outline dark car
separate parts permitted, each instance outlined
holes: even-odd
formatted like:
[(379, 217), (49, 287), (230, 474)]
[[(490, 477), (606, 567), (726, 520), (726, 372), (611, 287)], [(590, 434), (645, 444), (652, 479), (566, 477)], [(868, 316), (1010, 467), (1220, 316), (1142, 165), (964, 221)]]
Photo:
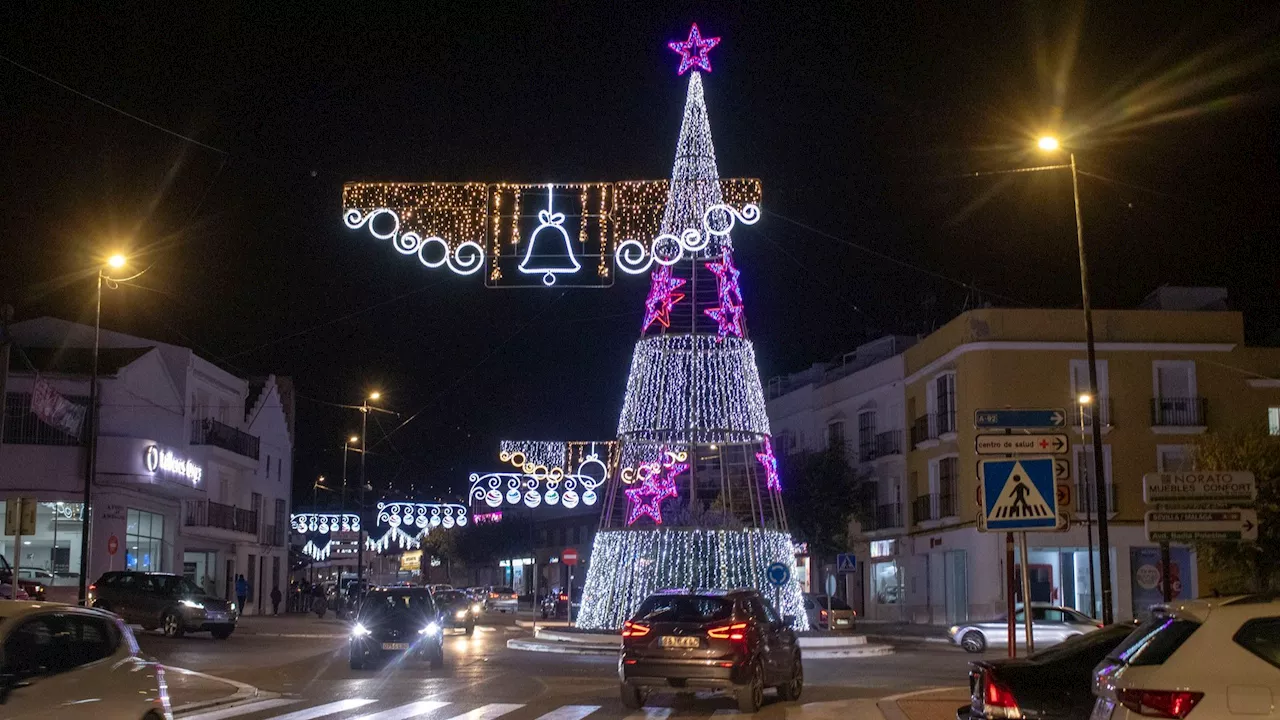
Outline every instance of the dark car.
[(181, 637), (184, 633), (209, 631), (215, 639), (227, 639), (235, 629), (238, 616), (235, 604), (206, 594), (196, 585), (182, 576), (163, 573), (128, 571), (106, 572), (88, 588), (92, 606), (116, 613), (128, 623), (140, 624), (145, 630), (162, 629), (167, 637)]
[(444, 627), (449, 628), (463, 629), (466, 635), (473, 635), (478, 615), (482, 610), (481, 604), (473, 601), (467, 593), (461, 590), (450, 589), (437, 591), (432, 595), (443, 617)]
[(432, 668), (440, 668), (444, 662), (443, 639), (443, 618), (428, 588), (378, 588), (368, 593), (361, 602), (351, 632), (349, 650), (350, 668), (362, 669), (368, 664), (388, 658), (412, 655), (428, 659)]
[(764, 689), (775, 685), (782, 700), (797, 700), (803, 687), (803, 671), (798, 640), (792, 628), (794, 617), (781, 618), (756, 590), (665, 591), (648, 597), (624, 626), (619, 668), (622, 704), (631, 709), (641, 708), (651, 691), (658, 688), (710, 688), (733, 692), (742, 713), (753, 713), (762, 706)]
[(1018, 717), (1088, 720), (1093, 706), (1093, 669), (1133, 631), (1134, 625), (1130, 623), (1117, 623), (1088, 634), (1076, 636), (1026, 658), (985, 660), (970, 662), (969, 680), (971, 704), (957, 709), (957, 720), (981, 720)]
[[(28, 596), (32, 600), (42, 601), (46, 600), (46, 585), (32, 577), (25, 577), (20, 570), (16, 583)], [(14, 584), (14, 575), (12, 567), (4, 556), (0, 554), (0, 584)], [(21, 570), (28, 570), (26, 567)]]
[[(564, 618), (569, 618), (569, 588), (553, 587), (542, 599), (540, 614), (543, 619)], [(582, 588), (572, 588), (573, 597), (574, 617), (578, 617), (581, 604)]]

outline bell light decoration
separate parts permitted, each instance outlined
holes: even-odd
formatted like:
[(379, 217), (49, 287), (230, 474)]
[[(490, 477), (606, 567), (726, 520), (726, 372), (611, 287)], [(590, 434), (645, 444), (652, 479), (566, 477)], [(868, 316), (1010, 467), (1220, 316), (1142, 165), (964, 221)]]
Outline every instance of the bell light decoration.
[(531, 236), (525, 256), (519, 267), (520, 272), (527, 274), (543, 274), (542, 281), (547, 286), (552, 286), (556, 281), (556, 274), (575, 274), (582, 268), (574, 255), (569, 235), (564, 227), (565, 214), (554, 212), (552, 187), (548, 185), (547, 192), (548, 208), (538, 212), (539, 224)]

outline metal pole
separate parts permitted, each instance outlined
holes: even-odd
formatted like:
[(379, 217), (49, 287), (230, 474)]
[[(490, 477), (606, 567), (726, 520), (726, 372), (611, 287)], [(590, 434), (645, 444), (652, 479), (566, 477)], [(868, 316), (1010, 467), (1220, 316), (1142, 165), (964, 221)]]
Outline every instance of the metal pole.
[(98, 387), (100, 327), (103, 274), (100, 268), (97, 275), (94, 337), (92, 351), (92, 366), (90, 384), (89, 406), (87, 410), (87, 423), (88, 442), (84, 475), (81, 552), (79, 571), (78, 603), (83, 606), (87, 604), (87, 585), (88, 585), (91, 519), (91, 488), (96, 469), (97, 436), (98, 428)]
[(342, 488), (340, 504), (340, 512), (345, 513), (345, 498), (347, 490), (347, 457), (348, 443), (344, 441), (343, 455)]
[[(1106, 482), (1100, 424), (1100, 412), (1094, 412), (1091, 417), (1092, 439), (1095, 469), (1096, 487), (1095, 491), (1098, 520), (1099, 563), (1102, 598), (1102, 621), (1110, 625), (1113, 621), (1112, 593), (1107, 512)], [(1083, 234), (1077, 165), (1073, 152), (1070, 157), (1079, 258), (1089, 377), (1092, 393), (1098, 395), (1097, 365), (1086, 256)]]
[(1016, 658), (1017, 653), (1015, 637), (1016, 607), (1014, 596), (1015, 592), (1014, 553), (1014, 541), (1012, 532), (1007, 532), (1005, 537), (1007, 614), (1007, 637), (1008, 657)]
[(1163, 600), (1166, 604), (1172, 601), (1171, 555), (1169, 541), (1164, 541), (1160, 543), (1161, 559), (1161, 583), (1163, 587)]
[(364, 522), (363, 513), (365, 505), (366, 471), (366, 465), (365, 458), (367, 454), (364, 450), (367, 446), (367, 419), (369, 411), (367, 398), (363, 403), (362, 412), (360, 468), (359, 509), (361, 531), (356, 539), (358, 544), (357, 593), (363, 593), (363, 552), (364, 548), (363, 535)]
[(1024, 530), (1020, 535), (1021, 581), (1026, 649), (1028, 655), (1034, 652), (1032, 605), (1030, 599), (1030, 589), (1028, 547), (1027, 534)]
[[(1086, 522), (1086, 531), (1088, 551), (1089, 591), (1090, 606), (1089, 613), (1090, 617), (1095, 617), (1098, 611), (1098, 603), (1096, 595), (1092, 510), (1093, 501), (1089, 494), (1091, 486), (1091, 476), (1086, 466), (1079, 468), (1081, 475), (1085, 480), (1083, 498), (1085, 504)], [(1080, 420), (1082, 443), (1084, 438), (1084, 417), (1082, 413)], [(1095, 394), (1095, 404), (1098, 399)]]
[(5, 415), (4, 408), (7, 401), (7, 385), (10, 356), (11, 341), (8, 334), (8, 326), (14, 314), (14, 309), (10, 304), (0, 305), (0, 445), (3, 444), (4, 423)]

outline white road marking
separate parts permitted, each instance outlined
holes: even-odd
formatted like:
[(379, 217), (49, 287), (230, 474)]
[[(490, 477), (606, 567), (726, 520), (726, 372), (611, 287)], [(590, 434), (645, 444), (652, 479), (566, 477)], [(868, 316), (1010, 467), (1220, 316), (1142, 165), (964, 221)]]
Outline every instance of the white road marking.
[(712, 717), (723, 716), (736, 715), (740, 715), (742, 714), (739, 710), (731, 709), (717, 709), (712, 713)]
[(181, 715), (182, 720), (222, 720), (264, 711), (298, 702), (296, 699), (269, 699), (231, 707), (227, 707), (193, 715)]
[(491, 720), (523, 707), (524, 704), (495, 703), (491, 704), (487, 704), (463, 714), (447, 719), (449, 720)]
[(375, 702), (375, 699), (351, 698), (300, 710), (271, 718), (270, 720), (310, 720), (337, 713), (356, 709)]
[(566, 705), (545, 714), (535, 720), (581, 720), (595, 711), (600, 709), (600, 705)]
[(361, 716), (354, 720), (407, 720), (425, 715), (437, 709), (450, 705), (450, 702), (436, 701), (418, 701), (387, 710)]
[(673, 709), (669, 707), (658, 707), (645, 709), (643, 713), (638, 713), (628, 716), (623, 720), (665, 720), (672, 714)]

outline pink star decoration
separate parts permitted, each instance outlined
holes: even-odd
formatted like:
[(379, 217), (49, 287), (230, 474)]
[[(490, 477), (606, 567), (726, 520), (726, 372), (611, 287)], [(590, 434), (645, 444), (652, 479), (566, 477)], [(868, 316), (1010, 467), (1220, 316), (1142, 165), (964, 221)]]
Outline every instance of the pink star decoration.
[(780, 491), (780, 484), (777, 467), (777, 460), (771, 445), (771, 439), (766, 436), (764, 442), (764, 450), (755, 455), (764, 468), (766, 473), (767, 488), (776, 491)]
[(662, 266), (652, 274), (651, 289), (645, 304), (646, 310), (643, 322), (642, 333), (648, 330), (655, 321), (668, 328), (670, 323), (670, 312), (675, 304), (684, 298), (684, 294), (673, 292), (685, 284), (685, 279), (677, 278), (673, 276), (669, 267)]
[(674, 478), (688, 469), (689, 465), (676, 459), (668, 452), (667, 459), (661, 463), (653, 462), (643, 468), (647, 471), (638, 486), (624, 491), (630, 505), (626, 525), (631, 525), (643, 515), (650, 517), (656, 524), (663, 524), (660, 505), (663, 500), (677, 496)]
[(693, 23), (687, 41), (672, 41), (668, 43), (668, 47), (682, 56), (677, 75), (682, 75), (692, 68), (696, 68), (710, 73), (712, 69), (707, 53), (720, 42), (720, 37), (708, 38), (702, 38), (697, 25)]
[(703, 312), (718, 323), (718, 338), (722, 339), (731, 334), (742, 338), (744, 334), (742, 323), (742, 297), (738, 279), (740, 273), (733, 265), (731, 254), (727, 250), (720, 262), (706, 262), (707, 268), (717, 276), (719, 306), (707, 309)]

